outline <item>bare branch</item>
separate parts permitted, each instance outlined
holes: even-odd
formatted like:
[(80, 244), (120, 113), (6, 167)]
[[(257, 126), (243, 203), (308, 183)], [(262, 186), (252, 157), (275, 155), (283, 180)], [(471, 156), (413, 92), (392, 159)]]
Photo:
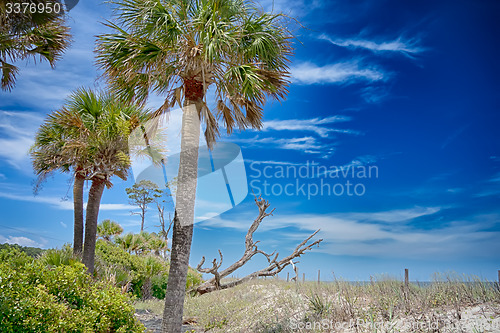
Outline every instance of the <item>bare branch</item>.
[[(259, 214), (250, 227), (245, 237), (245, 251), (240, 259), (221, 272), (218, 271), (222, 264), (223, 258), (221, 251), (219, 249), (220, 262), (214, 259), (210, 268), (204, 268), (202, 267), (205, 262), (204, 256), (196, 268), (200, 272), (214, 275), (214, 277), (201, 284), (196, 290), (201, 294), (217, 290), (230, 288), (255, 278), (263, 276), (274, 276), (282, 271), (287, 265), (292, 265), (295, 273), (295, 279), (298, 279), (298, 268), (294, 265), (299, 262), (292, 259), (297, 258), (320, 243), (324, 239), (320, 239), (308, 244), (310, 241), (320, 230), (318, 229), (298, 245), (292, 253), (280, 260), (278, 260), (279, 253), (275, 251), (269, 254), (259, 249), (257, 245), (260, 241), (253, 241), (253, 235), (258, 228), (265, 217), (272, 215), (274, 209), (267, 213), (266, 211), (270, 205), (268, 201), (264, 200), (261, 196), (255, 198), (255, 202), (259, 210)], [(221, 285), (220, 280), (229, 275), (247, 263), (255, 254), (261, 254), (265, 256), (268, 262), (268, 266), (260, 270), (254, 272), (240, 279)]]

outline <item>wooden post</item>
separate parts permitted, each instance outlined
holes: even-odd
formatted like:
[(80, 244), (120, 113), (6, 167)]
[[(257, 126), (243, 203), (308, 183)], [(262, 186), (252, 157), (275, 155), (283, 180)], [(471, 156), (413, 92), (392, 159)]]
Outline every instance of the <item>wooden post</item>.
[[(303, 273), (303, 279), (302, 279), (303, 282), (305, 282), (305, 273)], [(500, 272), (500, 271), (499, 271)], [(500, 273), (499, 273), (500, 274)], [(499, 276), (500, 277), (500, 276)]]
[(318, 286), (320, 283), (320, 270), (318, 270)]
[(287, 272), (287, 282), (289, 282), (289, 272)]
[(409, 286), (409, 271), (406, 267), (405, 270), (405, 288), (407, 288), (408, 290)]

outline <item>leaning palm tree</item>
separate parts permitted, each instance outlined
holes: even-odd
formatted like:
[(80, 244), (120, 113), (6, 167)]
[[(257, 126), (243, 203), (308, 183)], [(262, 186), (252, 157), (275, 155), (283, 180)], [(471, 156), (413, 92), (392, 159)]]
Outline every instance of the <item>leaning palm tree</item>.
[[(285, 26), (284, 15), (263, 13), (249, 0), (112, 0), (116, 6), (114, 20), (105, 24), (113, 31), (98, 37), (97, 48), (97, 63), (103, 70), (112, 90), (124, 99), (144, 103), (151, 91), (165, 95), (165, 102), (154, 114), (159, 115), (177, 103), (183, 106), (183, 115), (181, 135), (181, 149), (172, 242), (171, 263), (163, 319), (163, 332), (180, 332), (182, 321), (184, 294), (192, 238), (197, 174), (198, 145), (200, 132), (200, 119), (205, 123), (205, 137), (210, 148), (220, 133), (218, 119), (222, 119), (228, 134), (236, 127), (243, 129), (250, 127), (258, 129), (262, 127), (263, 107), (268, 97), (279, 100), (286, 96), (289, 75), (288, 65), (291, 54), (291, 35)], [(216, 108), (211, 110), (206, 103), (205, 97), (210, 89), (216, 99)]]
[(0, 86), (1, 90), (10, 90), (14, 87), (17, 74), (20, 70), (12, 63), (19, 60), (34, 59), (39, 56), (40, 60), (46, 60), (53, 67), (70, 43), (70, 39), (69, 28), (65, 25), (61, 1), (55, 0), (30, 0), (25, 2), (31, 4), (37, 5), (34, 11), (32, 5), (26, 11), (22, 7), (18, 11), (15, 6), (21, 4), (20, 1), (0, 1), (0, 69), (1, 75)]

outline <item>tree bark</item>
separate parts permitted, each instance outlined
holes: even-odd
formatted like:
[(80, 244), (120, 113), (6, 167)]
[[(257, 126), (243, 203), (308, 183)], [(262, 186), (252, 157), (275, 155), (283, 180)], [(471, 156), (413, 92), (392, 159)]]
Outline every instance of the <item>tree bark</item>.
[(142, 232), (144, 228), (145, 215), (145, 211), (143, 208), (141, 218), (141, 227), (140, 231)]
[(92, 180), (92, 184), (89, 193), (86, 215), (85, 232), (85, 237), (83, 253), (83, 262), (87, 268), (88, 273), (93, 274), (94, 270), (95, 250), (97, 230), (97, 224), (100, 205), (101, 198), (105, 187), (105, 181), (102, 179), (96, 178)]
[(74, 233), (73, 250), (73, 254), (78, 255), (78, 256), (82, 254), (83, 246), (84, 219), (83, 212), (83, 191), (84, 187), (85, 177), (76, 171), (75, 176), (73, 191), (74, 209)]
[(188, 268), (193, 231), (195, 200), (197, 180), (198, 158), (199, 139), (200, 135), (199, 102), (186, 99), (183, 110), (181, 138), (181, 148), (178, 177), (178, 183), (176, 199), (176, 206), (174, 218), (170, 267), (169, 272), (169, 278), (167, 286), (162, 326), (162, 333), (180, 333), (182, 328), (183, 309)]

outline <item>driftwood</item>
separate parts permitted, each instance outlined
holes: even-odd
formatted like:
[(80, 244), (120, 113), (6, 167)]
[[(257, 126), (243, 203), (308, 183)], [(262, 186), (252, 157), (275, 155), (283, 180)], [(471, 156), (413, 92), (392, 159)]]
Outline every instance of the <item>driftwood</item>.
[[(272, 215), (274, 209), (267, 213), (266, 211), (270, 206), (269, 202), (260, 197), (255, 197), (255, 202), (260, 212), (249, 228), (245, 238), (245, 250), (241, 258), (227, 268), (220, 272), (219, 271), (223, 261), (223, 255), (219, 249), (220, 261), (218, 262), (216, 258), (212, 262), (212, 267), (202, 268), (206, 258), (203, 256), (201, 262), (197, 265), (197, 270), (202, 273), (213, 274), (214, 276), (199, 286), (196, 290), (199, 294), (203, 294), (217, 290), (225, 289), (233, 287), (255, 278), (260, 277), (274, 276), (282, 271), (286, 266), (292, 265), (297, 276), (298, 271), (295, 265), (298, 261), (294, 262), (293, 259), (300, 257), (306, 250), (311, 250), (313, 246), (318, 245), (323, 239), (317, 240), (309, 244), (307, 243), (321, 230), (317, 230), (298, 245), (292, 253), (282, 259), (278, 259), (279, 253), (275, 252), (268, 254), (258, 248), (257, 245), (260, 241), (253, 241), (253, 235), (265, 217)], [(231, 274), (244, 265), (256, 254), (261, 254), (265, 256), (268, 262), (268, 266), (260, 270), (254, 272), (242, 278), (223, 284), (221, 284), (221, 279)]]

